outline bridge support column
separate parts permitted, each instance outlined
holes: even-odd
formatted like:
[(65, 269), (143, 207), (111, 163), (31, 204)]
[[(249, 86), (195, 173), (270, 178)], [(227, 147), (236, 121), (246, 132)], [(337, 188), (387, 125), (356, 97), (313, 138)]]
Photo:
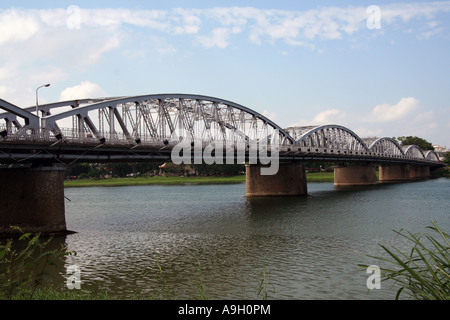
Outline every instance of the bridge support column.
[(299, 164), (280, 164), (278, 172), (274, 175), (261, 175), (261, 166), (257, 165), (246, 165), (246, 197), (265, 196), (288, 196), (307, 195), (307, 187), (305, 170), (303, 165)]
[(426, 179), (430, 177), (430, 167), (426, 166), (411, 166), (409, 171), (411, 180)]
[(54, 234), (63, 234), (67, 232), (66, 228), (64, 196), (64, 174), (65, 168), (55, 167), (30, 167), (32, 168), (0, 169), (0, 178), (2, 189), (0, 193), (0, 235), (5, 236), (11, 236), (18, 233), (10, 228), (11, 225), (20, 227), (24, 232), (39, 233), (43, 235)]
[(352, 166), (338, 167), (334, 168), (334, 185), (339, 187), (340, 186), (349, 186), (368, 185), (372, 185), (377, 184), (378, 180), (377, 179), (375, 166), (371, 165), (360, 166), (354, 165), (350, 165)]
[(379, 168), (379, 178), (380, 182), (395, 182), (406, 181), (410, 180), (410, 169), (408, 165), (380, 165)]

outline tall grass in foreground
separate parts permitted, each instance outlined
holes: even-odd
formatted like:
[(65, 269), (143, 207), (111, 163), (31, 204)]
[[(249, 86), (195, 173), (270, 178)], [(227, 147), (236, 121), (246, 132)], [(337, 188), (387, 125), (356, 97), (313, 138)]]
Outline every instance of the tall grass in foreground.
[(74, 253), (67, 251), (65, 247), (58, 249), (49, 250), (48, 247), (53, 238), (51, 237), (45, 240), (41, 239), (39, 234), (24, 233), (19, 227), (11, 227), (22, 234), (19, 238), (19, 242), (23, 242), (23, 247), (20, 251), (14, 248), (12, 239), (7, 239), (5, 244), (0, 242), (0, 299), (12, 300), (13, 299), (33, 299), (38, 292), (41, 293), (41, 286), (48, 267), (55, 265), (57, 260)]
[(371, 257), (394, 266), (391, 268), (381, 268), (382, 277), (381, 281), (386, 281), (391, 280), (400, 285), (395, 298), (399, 299), (402, 293), (406, 295), (411, 299), (424, 300), (450, 300), (450, 244), (449, 235), (443, 232), (433, 220), (432, 225), (425, 228), (431, 231), (414, 234), (405, 230), (395, 231), (400, 237), (406, 239), (406, 243), (410, 245), (408, 251), (403, 250), (396, 248), (391, 248), (381, 245), (388, 257)]

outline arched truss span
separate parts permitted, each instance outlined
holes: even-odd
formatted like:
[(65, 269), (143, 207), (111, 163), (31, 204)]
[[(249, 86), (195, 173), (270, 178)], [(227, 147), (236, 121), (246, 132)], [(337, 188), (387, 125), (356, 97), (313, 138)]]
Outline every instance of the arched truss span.
[(315, 149), (339, 150), (351, 152), (367, 152), (368, 148), (362, 139), (352, 131), (342, 126), (334, 125), (325, 125), (310, 129), (303, 133), (300, 138), (296, 141), (296, 145)]
[(403, 146), (403, 151), (406, 158), (417, 159), (425, 159), (425, 157), (422, 151), (418, 146), (414, 145), (406, 145), (408, 146)]
[[(111, 100), (117, 99), (120, 97), (111, 97), (107, 98), (91, 98), (81, 99), (69, 100), (51, 103), (45, 104), (40, 104), (37, 109), (40, 111), (42, 116), (49, 116), (52, 114), (50, 111), (58, 108), (62, 108), (66, 107), (75, 108), (85, 105), (106, 101)], [(27, 111), (30, 112), (35, 112), (35, 106), (32, 106), (24, 109)]]
[[(225, 141), (231, 143), (250, 141), (261, 141), (278, 136), (281, 145), (289, 145), (295, 142), (283, 129), (269, 119), (250, 109), (232, 102), (216, 98), (198, 95), (178, 94), (156, 94), (140, 96), (119, 98), (88, 105), (44, 118), (43, 124), (47, 131), (51, 131), (55, 134), (61, 134), (68, 139), (84, 139), (91, 136), (111, 142), (127, 140), (131, 142), (148, 143), (175, 141), (180, 141), (181, 139), (200, 140), (204, 142), (219, 141)], [(72, 132), (62, 132), (59, 128), (58, 122), (65, 121), (72, 120)]]
[[(38, 128), (38, 120), (36, 117), (36, 106), (33, 106), (21, 109), (1, 99), (0, 100), (0, 109), (5, 109), (7, 112), (0, 113), (0, 120), (3, 120), (8, 133), (13, 133), (22, 129), (31, 129), (33, 130)], [(117, 98), (95, 98), (93, 99), (84, 99), (70, 100), (38, 105), (39, 116), (50, 116), (55, 109), (76, 108), (86, 104), (90, 104), (107, 100), (115, 99)], [(10, 107), (13, 106), (22, 112), (18, 113)], [(34, 123), (30, 121), (29, 118), (33, 119)], [(9, 106), (9, 108), (5, 108), (5, 106)], [(17, 116), (21, 117), (18, 120)]]
[(372, 143), (369, 147), (369, 150), (378, 155), (384, 155), (398, 157), (404, 156), (404, 153), (401, 146), (398, 143), (398, 142), (391, 138), (385, 137), (378, 139)]
[(435, 161), (439, 161), (439, 158), (437, 154), (432, 150), (430, 150), (425, 153), (425, 158), (428, 160)]
[(5, 131), (11, 134), (14, 126), (17, 130), (21, 130), (23, 127), (27, 127), (31, 129), (38, 129), (38, 120), (37, 116), (25, 111), (17, 106), (12, 104), (7, 101), (0, 99), (0, 110), (4, 110), (7, 112), (0, 113), (0, 120), (3, 120), (5, 124)]
[(0, 122), (0, 142), (29, 141), (41, 144), (52, 140), (50, 147), (56, 146), (59, 141), (69, 142), (65, 146), (80, 148), (79, 144), (95, 144), (95, 151), (100, 143), (114, 145), (114, 152), (125, 149), (131, 150), (140, 144), (152, 147), (162, 145), (174, 145), (185, 139), (206, 145), (212, 142), (225, 142), (227, 147), (242, 143), (258, 142), (264, 143), (269, 141), (285, 148), (279, 150), (289, 156), (298, 156), (301, 160), (310, 153), (322, 153), (327, 160), (336, 155), (348, 155), (367, 156), (372, 159), (395, 157), (416, 162), (440, 162), (438, 157), (434, 151), (423, 152), (417, 145), (401, 146), (391, 138), (372, 138), (362, 139), (352, 131), (342, 126), (332, 125), (282, 128), (266, 117), (244, 106), (222, 99), (200, 95), (180, 94), (155, 94), (129, 97), (117, 97), (75, 100), (39, 105), (39, 117), (35, 114), (36, 106), (22, 109), (0, 98)]

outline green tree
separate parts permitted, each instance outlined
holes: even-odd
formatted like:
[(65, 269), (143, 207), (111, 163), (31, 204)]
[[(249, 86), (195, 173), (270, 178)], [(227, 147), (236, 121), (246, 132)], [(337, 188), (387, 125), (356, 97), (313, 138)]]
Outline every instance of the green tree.
[(450, 163), (450, 152), (446, 152), (444, 155), (444, 162), (448, 163), (449, 165)]
[(65, 173), (66, 176), (79, 176), (82, 174), (86, 174), (86, 176), (91, 169), (91, 167), (89, 164), (83, 163), (74, 163), (74, 164), (67, 166)]
[(403, 136), (397, 138), (401, 145), (415, 145), (422, 149), (423, 150), (434, 150), (433, 144), (429, 142), (422, 138), (415, 136)]

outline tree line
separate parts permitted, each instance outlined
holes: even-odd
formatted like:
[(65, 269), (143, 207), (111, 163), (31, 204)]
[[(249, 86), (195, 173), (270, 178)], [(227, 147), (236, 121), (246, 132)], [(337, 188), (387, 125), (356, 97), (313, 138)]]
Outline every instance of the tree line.
[(142, 176), (165, 175), (201, 176), (233, 176), (245, 173), (245, 164), (213, 164), (209, 165), (205, 164), (198, 164), (188, 165), (184, 164), (176, 165), (171, 162), (162, 163), (150, 162), (137, 162), (135, 163), (76, 163), (67, 167), (65, 175), (72, 178), (92, 178), (113, 177)]
[[(163, 163), (151, 162), (137, 162), (135, 163), (106, 163), (100, 164), (78, 163), (70, 165), (66, 171), (66, 177), (89, 178), (112, 177), (141, 176), (144, 175), (183, 175), (190, 176), (194, 175), (203, 176), (232, 176), (245, 173), (245, 164), (201, 164), (185, 165), (187, 164), (176, 165), (170, 162)], [(419, 147), (423, 150), (434, 150), (433, 145), (429, 142), (422, 138), (414, 136), (402, 136), (394, 139), (401, 145), (415, 145)], [(333, 165), (332, 163), (316, 163), (312, 162), (304, 165), (311, 171), (323, 171)], [(450, 163), (450, 154), (445, 154), (445, 162)]]
[(393, 138), (393, 139), (398, 141), (402, 146), (409, 145), (415, 145), (422, 149), (423, 150), (434, 150), (433, 144), (424, 139), (416, 136), (401, 136), (403, 137)]

